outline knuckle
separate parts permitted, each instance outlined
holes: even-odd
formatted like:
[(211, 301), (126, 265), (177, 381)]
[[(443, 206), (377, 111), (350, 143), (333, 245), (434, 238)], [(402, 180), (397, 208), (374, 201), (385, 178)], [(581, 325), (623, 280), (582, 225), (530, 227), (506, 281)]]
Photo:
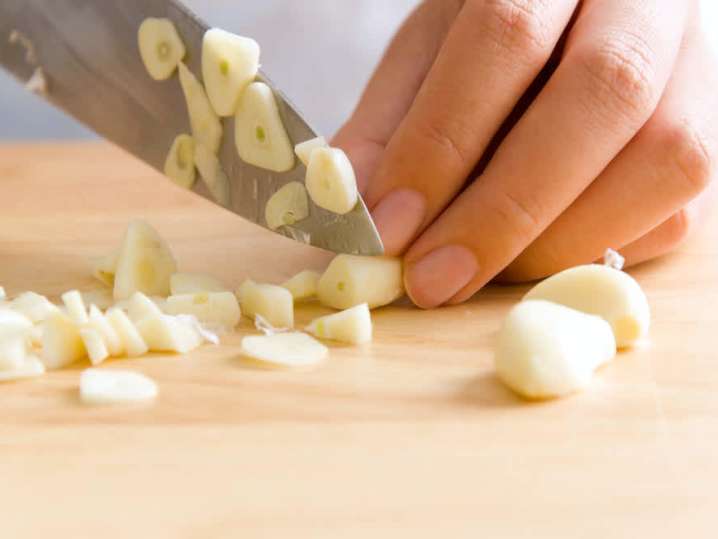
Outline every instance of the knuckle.
[(676, 213), (666, 222), (663, 236), (664, 246), (665, 249), (671, 249), (680, 245), (688, 238), (694, 228), (695, 220), (695, 216), (688, 208), (684, 208)]
[(655, 54), (645, 40), (637, 35), (627, 33), (620, 36), (611, 36), (601, 45), (586, 53), (580, 61), (588, 81), (588, 91), (591, 96), (589, 106), (604, 114), (608, 110), (613, 121), (616, 115), (639, 125), (647, 119), (655, 106), (658, 98), (658, 91)]
[(518, 237), (528, 240), (534, 239), (544, 228), (542, 216), (543, 212), (536, 201), (524, 200), (519, 196), (505, 190), (500, 190), (497, 199), (497, 210), (503, 221), (505, 226), (512, 228)]
[(451, 160), (461, 168), (465, 168), (473, 165), (473, 161), (471, 152), (465, 145), (464, 141), (468, 140), (469, 136), (460, 126), (456, 125), (448, 126), (441, 123), (429, 122), (425, 122), (420, 124), (417, 129), (417, 133), (420, 138), (428, 142), (431, 147), (438, 148), (439, 152), (443, 154), (441, 158)]
[(685, 182), (688, 191), (696, 195), (707, 188), (714, 174), (714, 160), (706, 142), (699, 130), (688, 120), (683, 120), (669, 127), (664, 135), (663, 148), (663, 154), (667, 156), (670, 161), (672, 169), (676, 171), (676, 175)]
[(544, 57), (551, 48), (551, 34), (544, 15), (548, 10), (545, 0), (486, 0), (481, 2), (482, 8), (479, 20), (484, 21), (484, 29), (489, 37), (501, 48), (509, 51), (517, 57), (536, 56)]

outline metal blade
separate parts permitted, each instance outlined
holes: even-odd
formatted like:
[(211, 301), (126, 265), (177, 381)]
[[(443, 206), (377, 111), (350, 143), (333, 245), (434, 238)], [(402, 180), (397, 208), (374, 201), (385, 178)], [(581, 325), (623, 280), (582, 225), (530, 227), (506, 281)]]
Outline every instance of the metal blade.
[[(176, 74), (168, 81), (156, 82), (149, 77), (140, 58), (137, 43), (137, 28), (146, 17), (167, 17), (174, 22), (187, 48), (186, 64), (198, 77), (201, 73), (201, 42), (207, 26), (184, 6), (173, 0), (133, 0), (111, 1), (83, 0), (3, 0), (0, 4), (0, 64), (25, 83), (40, 67), (48, 85), (43, 97), (100, 134), (161, 171), (170, 146), (176, 135), (191, 132), (185, 102)], [(348, 215), (339, 216), (310, 204), (310, 217), (290, 227), (282, 227), (277, 232), (294, 239), (336, 252), (376, 255), (384, 253), (382, 243), (364, 204), (362, 200)], [(274, 173), (248, 165), (240, 159), (235, 148), (233, 118), (223, 120), (224, 138), (219, 157), (231, 185), (231, 202), (228, 209), (266, 228), (264, 210), (267, 200), (282, 186), (291, 181), (304, 181), (305, 168), (299, 161), (293, 170), (285, 173)], [(279, 90), (261, 72), (259, 78), (270, 85), (276, 94), (281, 115), (291, 140), (296, 143), (315, 137), (315, 132)], [(197, 181), (194, 188), (197, 193), (212, 200), (203, 182)]]

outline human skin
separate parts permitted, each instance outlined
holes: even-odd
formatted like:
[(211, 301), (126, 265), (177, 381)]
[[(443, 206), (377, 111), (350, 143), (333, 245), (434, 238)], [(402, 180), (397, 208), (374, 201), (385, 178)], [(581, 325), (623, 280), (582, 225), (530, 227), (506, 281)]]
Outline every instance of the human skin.
[(535, 280), (574, 265), (597, 260), (608, 247), (620, 250), (630, 266), (666, 253), (681, 243), (710, 206), (718, 125), (718, 63), (701, 30), (698, 0), (425, 0), (399, 30), (363, 94), (358, 107), (332, 143), (344, 149), (355, 165), (359, 185), (390, 255), (404, 255), (406, 289), (417, 306), (428, 308), (464, 302), (491, 280), (510, 282)]

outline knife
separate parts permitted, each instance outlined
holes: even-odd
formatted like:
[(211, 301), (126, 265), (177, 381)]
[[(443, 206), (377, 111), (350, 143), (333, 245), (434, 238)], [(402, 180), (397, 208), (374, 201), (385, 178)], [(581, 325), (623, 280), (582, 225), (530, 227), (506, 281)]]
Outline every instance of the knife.
[[(178, 134), (191, 132), (184, 98), (176, 72), (168, 81), (158, 82), (150, 79), (140, 58), (137, 42), (137, 29), (146, 17), (166, 17), (173, 21), (187, 49), (185, 61), (191, 71), (201, 79), (201, 48), (203, 36), (208, 26), (176, 0), (1, 0), (0, 5), (0, 64), (28, 87), (96, 132), (161, 171), (172, 141)], [(298, 241), (336, 252), (369, 255), (383, 255), (382, 242), (362, 199), (353, 210), (345, 215), (334, 214), (310, 203), (310, 216), (292, 226), (281, 227), (275, 231)], [(304, 182), (306, 168), (298, 161), (293, 169), (284, 173), (269, 172), (243, 162), (237, 153), (234, 142), (233, 118), (223, 119), (224, 134), (219, 156), (222, 166), (230, 181), (231, 198), (228, 209), (257, 224), (266, 227), (264, 212), (267, 201), (280, 187), (292, 181)], [(282, 119), (291, 140), (295, 144), (315, 137), (316, 133), (284, 95), (260, 71), (258, 78), (274, 90)], [(192, 191), (214, 201), (203, 182), (197, 181)]]

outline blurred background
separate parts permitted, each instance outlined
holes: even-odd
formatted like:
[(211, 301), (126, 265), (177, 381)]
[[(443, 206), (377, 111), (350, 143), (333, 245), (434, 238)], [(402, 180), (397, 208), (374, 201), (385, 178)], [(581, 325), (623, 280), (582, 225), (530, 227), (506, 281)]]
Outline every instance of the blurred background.
[[(319, 131), (328, 135), (334, 133), (351, 112), (368, 78), (392, 35), (406, 16), (419, 0), (264, 0), (186, 0), (187, 4), (210, 24), (255, 38), (262, 46), (262, 67), (294, 102)], [(80, 138), (94, 136), (81, 126), (27, 91), (0, 69), (0, 140)], [(705, 23), (718, 48), (718, 0), (703, 0)]]

